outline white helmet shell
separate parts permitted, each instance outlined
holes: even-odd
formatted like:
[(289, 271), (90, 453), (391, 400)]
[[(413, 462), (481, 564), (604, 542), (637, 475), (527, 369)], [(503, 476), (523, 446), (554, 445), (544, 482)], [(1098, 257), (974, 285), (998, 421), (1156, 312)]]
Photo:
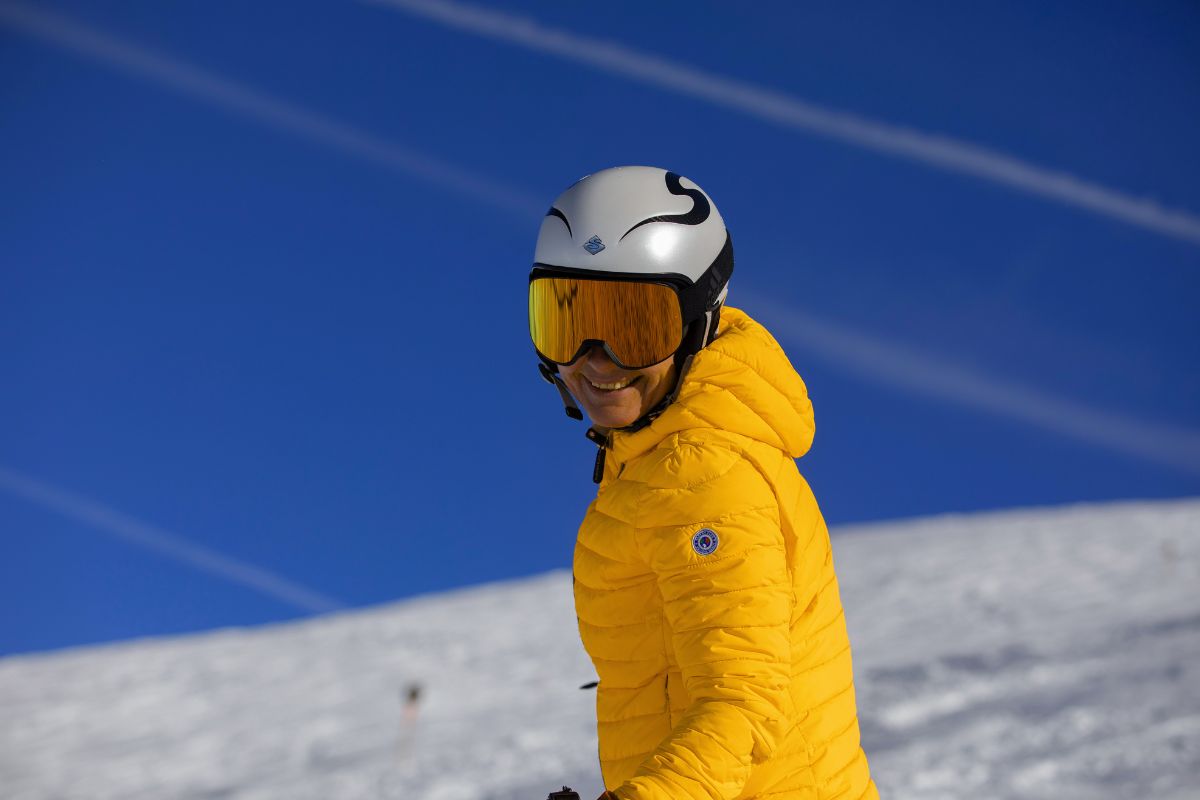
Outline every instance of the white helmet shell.
[(536, 264), (600, 272), (654, 275), (676, 274), (697, 282), (726, 246), (728, 236), (724, 221), (709, 197), (694, 182), (661, 168), (636, 166), (610, 168), (580, 179), (557, 198), (541, 224), (535, 252)]

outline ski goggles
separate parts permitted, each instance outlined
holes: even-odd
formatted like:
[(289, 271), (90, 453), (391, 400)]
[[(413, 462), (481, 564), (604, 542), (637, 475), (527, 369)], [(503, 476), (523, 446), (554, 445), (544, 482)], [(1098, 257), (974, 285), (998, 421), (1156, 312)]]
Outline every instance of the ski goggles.
[(542, 357), (559, 365), (570, 365), (592, 344), (601, 344), (609, 356), (622, 368), (634, 370), (652, 366), (672, 356), (682, 344), (685, 327), (680, 288), (664, 282), (648, 282), (642, 277), (599, 278), (556, 274), (535, 268), (529, 282), (529, 327), (534, 346)]

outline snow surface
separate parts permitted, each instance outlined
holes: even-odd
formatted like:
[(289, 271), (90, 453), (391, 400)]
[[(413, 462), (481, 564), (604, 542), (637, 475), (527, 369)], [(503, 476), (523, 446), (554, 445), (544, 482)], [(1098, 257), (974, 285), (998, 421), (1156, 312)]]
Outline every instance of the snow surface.
[[(362, 798), (538, 800), (565, 782), (589, 799), (600, 792), (590, 692), (577, 687), (595, 677), (576, 635), (568, 572), (286, 624), (17, 656), (0, 660), (0, 798), (139, 798)], [(1200, 499), (950, 516), (838, 530), (833, 543), (852, 642), (865, 749), (884, 798), (1200, 798)], [(424, 688), (416, 718), (402, 714), (404, 692), (415, 681)]]

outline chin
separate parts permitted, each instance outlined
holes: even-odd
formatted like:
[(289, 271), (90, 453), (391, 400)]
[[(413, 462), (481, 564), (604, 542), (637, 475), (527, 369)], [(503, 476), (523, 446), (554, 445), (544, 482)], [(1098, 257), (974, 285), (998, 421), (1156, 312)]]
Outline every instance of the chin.
[(639, 415), (626, 413), (614, 413), (610, 411), (600, 411), (596, 413), (589, 412), (589, 416), (594, 423), (599, 426), (612, 429), (625, 427), (636, 421)]

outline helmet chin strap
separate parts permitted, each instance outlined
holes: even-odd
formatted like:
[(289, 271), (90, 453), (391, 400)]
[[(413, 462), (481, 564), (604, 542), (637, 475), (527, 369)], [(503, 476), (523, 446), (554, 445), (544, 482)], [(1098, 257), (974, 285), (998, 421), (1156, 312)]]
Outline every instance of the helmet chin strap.
[(718, 304), (706, 312), (704, 318), (695, 320), (685, 333), (684, 341), (673, 357), (676, 369), (676, 378), (674, 386), (662, 400), (633, 423), (617, 430), (624, 432), (635, 432), (649, 425), (669, 407), (677, 398), (683, 386), (686, 375), (695, 356), (714, 339), (718, 330), (721, 306)]
[[(683, 385), (685, 377), (695, 355), (715, 338), (719, 325), (721, 305), (719, 304), (706, 312), (702, 322), (699, 318), (691, 324), (685, 334), (684, 341), (674, 355), (676, 378), (674, 386), (662, 400), (630, 425), (615, 429), (624, 432), (635, 432), (647, 426), (675, 401)], [(539, 374), (557, 389), (564, 404), (565, 413), (572, 419), (582, 420), (584, 415), (557, 370), (558, 366), (543, 359), (538, 362)]]

